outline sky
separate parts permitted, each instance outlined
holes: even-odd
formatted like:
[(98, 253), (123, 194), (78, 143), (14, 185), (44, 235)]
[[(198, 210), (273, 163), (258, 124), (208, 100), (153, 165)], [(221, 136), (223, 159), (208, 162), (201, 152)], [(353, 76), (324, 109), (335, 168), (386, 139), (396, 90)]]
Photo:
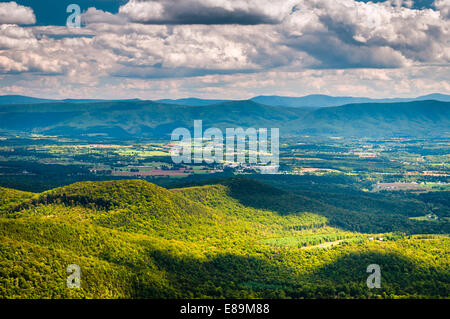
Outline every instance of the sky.
[[(260, 95), (302, 96), (309, 94), (325, 94), (337, 96), (396, 97), (412, 97), (432, 93), (450, 94), (450, 0), (400, 0), (378, 1), (334, 0), (42, 0), (0, 1), (0, 95), (12, 94), (51, 98), (91, 98), (114, 99), (136, 98), (149, 99), (193, 97), (223, 99), (245, 99)], [(81, 10), (81, 27), (67, 27), (67, 21), (73, 12), (66, 9), (71, 4), (77, 4)]]

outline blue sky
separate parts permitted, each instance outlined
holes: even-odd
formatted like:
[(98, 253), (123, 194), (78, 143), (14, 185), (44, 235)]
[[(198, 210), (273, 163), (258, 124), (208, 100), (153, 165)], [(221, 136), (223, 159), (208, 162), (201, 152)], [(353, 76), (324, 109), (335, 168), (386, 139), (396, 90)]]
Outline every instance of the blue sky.
[[(85, 0), (19, 0), (15, 2), (21, 5), (33, 8), (37, 21), (36, 25), (58, 25), (62, 26), (66, 24), (66, 16), (60, 13), (65, 13), (68, 5), (73, 4), (78, 4), (83, 11), (84, 11), (91, 7), (94, 7), (101, 10), (113, 13), (117, 13), (120, 6), (126, 4), (128, 0), (105, 0), (101, 1)], [(10, 2), (10, 0), (0, 0), (0, 2)]]
[[(351, 0), (121, 0), (114, 1), (64, 0), (28, 0), (0, 1), (0, 94), (19, 94), (53, 98), (175, 98), (193, 96), (208, 98), (247, 98), (257, 95), (283, 95), (296, 96), (319, 93), (343, 96), (398, 97), (413, 96), (437, 92), (450, 94), (450, 0), (397, 0), (372, 2)], [(73, 2), (81, 7), (82, 28), (65, 27), (68, 14), (65, 8)]]

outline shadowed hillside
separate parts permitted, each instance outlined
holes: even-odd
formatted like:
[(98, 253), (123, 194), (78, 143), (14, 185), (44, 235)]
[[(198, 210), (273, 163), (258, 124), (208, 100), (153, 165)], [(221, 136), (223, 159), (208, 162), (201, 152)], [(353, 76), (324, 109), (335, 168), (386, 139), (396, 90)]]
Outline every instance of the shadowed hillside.
[(216, 185), (188, 188), (178, 190), (195, 201), (199, 201), (206, 205), (218, 206), (222, 209), (231, 204), (247, 208), (253, 208), (258, 210), (275, 212), (279, 215), (284, 216), (304, 212), (310, 212), (327, 218), (329, 225), (347, 230), (368, 233), (399, 231), (409, 233), (448, 233), (450, 227), (449, 223), (433, 224), (422, 223), (409, 219), (410, 216), (420, 216), (425, 214), (427, 210), (425, 205), (414, 200), (406, 201), (381, 201), (361, 194), (352, 196), (345, 194), (325, 194), (310, 192), (300, 192), (284, 191), (262, 183), (247, 179), (237, 178), (231, 179), (207, 181), (199, 184), (220, 184), (222, 188)]

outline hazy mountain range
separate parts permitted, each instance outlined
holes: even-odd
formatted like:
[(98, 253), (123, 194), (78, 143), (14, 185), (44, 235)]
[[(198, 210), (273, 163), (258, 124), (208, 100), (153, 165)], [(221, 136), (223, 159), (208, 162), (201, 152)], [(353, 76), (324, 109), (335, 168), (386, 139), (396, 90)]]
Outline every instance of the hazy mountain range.
[[(376, 99), (361, 97), (337, 97), (325, 95), (309, 95), (301, 97), (269, 96), (259, 96), (249, 99), (250, 100), (262, 104), (273, 106), (302, 107), (326, 107), (337, 106), (356, 103), (393, 103), (432, 100), (450, 102), (450, 95), (436, 93), (413, 98), (396, 98)], [(140, 101), (139, 99), (117, 100), (85, 99), (66, 99), (60, 100), (44, 99), (18, 95), (6, 95), (0, 97), (0, 105), (27, 104), (56, 103), (92, 103), (118, 101)], [(153, 101), (158, 103), (171, 104), (190, 106), (204, 106), (235, 101), (227, 99), (211, 99), (189, 98), (181, 99), (164, 99)]]
[(253, 101), (268, 105), (298, 107), (326, 107), (337, 106), (356, 103), (394, 103), (418, 101), (431, 100), (450, 102), (450, 95), (439, 94), (432, 94), (413, 98), (399, 98), (377, 99), (358, 97), (336, 97), (325, 95), (310, 95), (302, 97), (293, 97), (271, 96), (259, 96), (252, 99)]
[(133, 100), (131, 101), (75, 102), (59, 101), (59, 102), (0, 106), (0, 133), (35, 133), (73, 137), (91, 137), (123, 139), (148, 138), (155, 139), (169, 139), (171, 133), (175, 128), (182, 127), (192, 128), (194, 120), (203, 120), (204, 129), (211, 127), (227, 128), (231, 127), (280, 128), (281, 137), (305, 135), (363, 137), (390, 137), (394, 136), (421, 137), (450, 137), (450, 102), (430, 100), (407, 102), (349, 104), (340, 106), (326, 107), (293, 107), (265, 105), (251, 100), (216, 103), (211, 105), (195, 106)]
[[(412, 98), (394, 98), (376, 99), (361, 97), (337, 97), (325, 95), (309, 95), (301, 97), (269, 96), (259, 96), (249, 99), (252, 101), (263, 104), (273, 106), (302, 107), (324, 107), (339, 106), (347, 104), (362, 103), (394, 103), (418, 101), (431, 100), (450, 102), (450, 95), (436, 93)], [(159, 100), (157, 102), (173, 104), (196, 106), (218, 104), (216, 103), (226, 102), (226, 100), (214, 100), (191, 98), (184, 98), (186, 99), (169, 100), (171, 99)]]
[[(62, 100), (54, 99), (45, 99), (33, 97), (18, 95), (4, 95), (0, 97), (0, 105), (9, 105), (32, 104), (55, 103), (93, 103), (106, 102), (110, 100), (94, 99), (60, 99)], [(125, 99), (123, 100), (114, 100), (117, 101), (136, 101), (140, 99)]]

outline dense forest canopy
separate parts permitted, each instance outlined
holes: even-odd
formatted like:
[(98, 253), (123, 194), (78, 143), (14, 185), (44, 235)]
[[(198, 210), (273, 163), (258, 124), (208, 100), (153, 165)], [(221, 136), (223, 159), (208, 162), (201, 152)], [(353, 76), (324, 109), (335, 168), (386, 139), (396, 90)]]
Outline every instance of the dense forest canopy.
[[(40, 193), (29, 193), (1, 188), (0, 225), (0, 296), (4, 298), (161, 298), (361, 298), (448, 297), (450, 291), (448, 222), (424, 222), (408, 218), (423, 213), (415, 205), (417, 198), (396, 202), (368, 197), (350, 210), (345, 200), (354, 202), (354, 197), (344, 197), (339, 201), (277, 188), (249, 179), (234, 178), (169, 190), (144, 181), (133, 180), (98, 182), (82, 182)], [(379, 264), (382, 270), (382, 288), (371, 290), (366, 287), (366, 267), (371, 264)], [(66, 267), (71, 264), (79, 264), (82, 271), (82, 289), (66, 288)], [(389, 209), (379, 210), (384, 205)]]

